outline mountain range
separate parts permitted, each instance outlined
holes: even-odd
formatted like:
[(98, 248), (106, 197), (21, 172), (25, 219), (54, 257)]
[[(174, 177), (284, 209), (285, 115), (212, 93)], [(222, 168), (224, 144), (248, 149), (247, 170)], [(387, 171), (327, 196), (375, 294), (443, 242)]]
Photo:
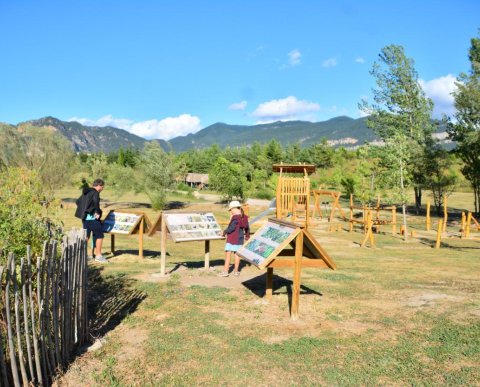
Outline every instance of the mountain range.
[[(231, 125), (224, 123), (215, 123), (195, 133), (176, 137), (168, 141), (157, 140), (165, 150), (173, 150), (177, 152), (205, 148), (217, 143), (221, 147), (249, 146), (255, 142), (266, 143), (274, 139), (284, 145), (299, 143), (303, 146), (308, 146), (326, 140), (333, 146), (355, 147), (368, 142), (374, 142), (377, 138), (371, 129), (366, 126), (366, 117), (355, 119), (344, 116), (340, 116), (321, 122), (292, 121), (263, 124), (249, 126), (245, 125)], [(25, 125), (41, 127), (46, 127), (66, 137), (71, 143), (74, 151), (92, 153), (103, 151), (108, 153), (117, 150), (121, 147), (126, 148), (132, 147), (141, 148), (149, 141), (122, 129), (111, 127), (86, 126), (74, 121), (62, 121), (53, 117), (45, 117), (40, 119), (23, 122), (16, 125), (19, 130)]]

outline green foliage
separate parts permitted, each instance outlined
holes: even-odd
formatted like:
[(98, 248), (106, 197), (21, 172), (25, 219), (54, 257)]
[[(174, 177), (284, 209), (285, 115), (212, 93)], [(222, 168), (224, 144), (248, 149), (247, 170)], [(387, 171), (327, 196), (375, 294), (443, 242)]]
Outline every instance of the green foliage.
[(459, 177), (452, 168), (453, 162), (453, 156), (446, 151), (440, 148), (436, 148), (428, 151), (424, 160), (424, 168), (425, 172), (424, 183), (425, 187), (429, 189), (432, 193), (437, 213), (440, 213), (441, 208), (443, 205), (443, 200), (444, 196), (449, 196), (454, 190)]
[[(25, 255), (27, 245), (31, 246), (33, 254), (41, 254), (43, 242), (50, 237), (57, 237), (59, 233), (58, 222), (54, 219), (49, 220), (44, 217), (46, 210), (44, 206), (44, 192), (42, 183), (37, 173), (20, 168), (10, 168), (0, 172), (0, 249), (6, 253), (12, 252), (20, 256)], [(49, 213), (54, 212), (59, 203), (49, 202)]]
[(266, 145), (265, 151), (266, 157), (273, 163), (277, 163), (281, 162), (284, 156), (284, 152), (281, 145), (277, 140), (273, 139)]
[(63, 186), (66, 181), (65, 176), (69, 175), (72, 159), (73, 161), (73, 153), (70, 144), (66, 138), (46, 128), (40, 128), (27, 125), (23, 125), (20, 131), (13, 127), (8, 127), (0, 132), (0, 155), (1, 163), (6, 167), (18, 167), (27, 169), (31, 171), (35, 171), (42, 184), (44, 193), (47, 197), (48, 201), (53, 200), (53, 196), (54, 190)]
[(212, 188), (223, 194), (226, 199), (230, 200), (235, 197), (242, 199), (244, 198), (244, 192), (246, 184), (246, 179), (244, 174), (240, 165), (231, 162), (222, 157), (220, 157), (214, 165), (209, 174), (209, 183)]
[(474, 191), (474, 197), (475, 211), (480, 212), (480, 159), (478, 156), (480, 153), (480, 37), (471, 39), (471, 46), (469, 52), (469, 58), (471, 62), (471, 69), (469, 74), (461, 74), (456, 83), (457, 89), (453, 94), (455, 101), (456, 112), (454, 116), (456, 120), (448, 119), (447, 130), (451, 139), (457, 142), (457, 147), (455, 151), (464, 163), (462, 172), (470, 183)]
[(132, 167), (119, 165), (121, 164), (114, 163), (108, 166), (107, 172), (109, 189), (118, 197), (131, 190), (135, 190), (136, 185), (135, 180), (136, 172)]
[(256, 190), (255, 197), (259, 199), (263, 199), (270, 200), (275, 197), (275, 191), (272, 189), (266, 188)]
[[(383, 48), (379, 56), (379, 62), (375, 62), (371, 73), (376, 80), (377, 88), (373, 90), (373, 103), (369, 104), (364, 99), (358, 107), (371, 116), (367, 120), (367, 124), (386, 142), (390, 141), (391, 148), (400, 159), (393, 163), (399, 171), (392, 171), (391, 181), (397, 183), (390, 188), (398, 187), (397, 198), (406, 199), (405, 186), (408, 179), (416, 186), (417, 206), (421, 205), (421, 191), (425, 174), (422, 161), (426, 150), (433, 144), (432, 135), (434, 128), (431, 118), (433, 103), (431, 99), (427, 98), (418, 81), (418, 74), (415, 69), (413, 60), (407, 57), (402, 46), (390, 45)], [(395, 141), (400, 141), (400, 146), (395, 147)], [(383, 172), (388, 173), (389, 168)], [(401, 174), (397, 179), (396, 174)]]
[(176, 164), (173, 155), (165, 152), (157, 142), (151, 142), (146, 145), (139, 159), (139, 167), (143, 175), (138, 178), (136, 182), (138, 186), (151, 199), (152, 209), (159, 210), (164, 208), (166, 201), (166, 190), (172, 186), (178, 169), (178, 164)]
[(345, 195), (349, 197), (352, 193), (353, 196), (355, 193), (355, 189), (356, 183), (354, 178), (352, 177), (346, 177), (341, 179), (341, 184), (344, 190)]

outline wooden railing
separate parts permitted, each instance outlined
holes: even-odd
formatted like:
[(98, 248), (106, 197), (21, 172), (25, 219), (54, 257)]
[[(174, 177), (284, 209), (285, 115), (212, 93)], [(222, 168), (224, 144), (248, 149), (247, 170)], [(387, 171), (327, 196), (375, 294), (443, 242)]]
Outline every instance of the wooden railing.
[(89, 334), (87, 310), (87, 248), (84, 230), (70, 232), (63, 240), (60, 251), (55, 241), (44, 242), (43, 255), (33, 262), (29, 247), (25, 258), (19, 259), (12, 254), (8, 255), (6, 266), (0, 266), (0, 299), (2, 310), (0, 317), (0, 385), (7, 386), (49, 385), (56, 374), (67, 366), (75, 349), (87, 342)]

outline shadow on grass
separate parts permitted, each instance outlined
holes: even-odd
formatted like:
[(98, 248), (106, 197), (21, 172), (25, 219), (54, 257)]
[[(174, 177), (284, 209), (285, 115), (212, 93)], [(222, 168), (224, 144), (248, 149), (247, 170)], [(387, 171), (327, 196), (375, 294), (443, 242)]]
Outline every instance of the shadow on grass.
[(165, 210), (169, 210), (182, 209), (188, 206), (189, 203), (181, 201), (171, 201), (165, 204)]
[(120, 209), (125, 209), (132, 208), (130, 209), (143, 208), (150, 208), (152, 207), (150, 203), (132, 202), (118, 202), (110, 201), (103, 199), (102, 200), (102, 204), (105, 208), (112, 207), (116, 207)]
[(88, 293), (88, 308), (90, 332), (92, 338), (96, 338), (101, 337), (121, 323), (127, 316), (135, 311), (140, 303), (146, 298), (146, 294), (138, 290), (131, 289), (131, 285), (136, 281), (123, 275), (119, 275), (106, 277), (101, 274), (103, 267), (89, 266), (88, 271), (89, 292)]
[[(460, 251), (465, 250), (475, 250), (480, 249), (480, 244), (478, 247), (472, 246), (455, 246), (448, 243), (442, 240), (440, 242), (440, 247), (438, 248), (441, 248)], [(428, 246), (432, 248), (435, 248), (436, 242), (436, 240), (420, 237), (418, 239), (420, 243)], [(474, 241), (475, 243), (475, 240), (463, 239), (458, 238), (460, 239), (457, 240), (468, 241)]]
[[(287, 294), (288, 296), (289, 310), (291, 310), (292, 302), (292, 295), (293, 281), (279, 276), (274, 274), (273, 277), (273, 283), (272, 285), (273, 295), (280, 294)], [(242, 283), (246, 288), (259, 297), (265, 297), (266, 293), (266, 284), (267, 274), (266, 273), (250, 279), (243, 282)], [(308, 294), (312, 294), (322, 296), (322, 293), (316, 291), (304, 285), (300, 285), (300, 295)], [(285, 292), (280, 290), (285, 287)]]
[[(113, 255), (114, 257), (119, 256), (125, 254), (136, 255), (140, 254), (138, 249), (115, 249), (115, 254)], [(143, 256), (153, 258), (158, 257), (159, 259), (160, 255), (159, 251), (149, 250), (145, 250), (144, 248), (143, 252)], [(167, 255), (169, 255), (168, 252)]]
[[(205, 262), (203, 259), (202, 261), (184, 262), (175, 262), (175, 266), (170, 270), (170, 274), (178, 270), (182, 267), (184, 267), (188, 269), (197, 269), (204, 268), (205, 266)], [(210, 267), (221, 266), (223, 267), (224, 263), (224, 259), (215, 259), (209, 261), (209, 265)], [(239, 270), (241, 271), (244, 267), (249, 266), (250, 266), (250, 264), (242, 260), (240, 262)], [(233, 264), (233, 259), (232, 257), (231, 264), (232, 266)]]

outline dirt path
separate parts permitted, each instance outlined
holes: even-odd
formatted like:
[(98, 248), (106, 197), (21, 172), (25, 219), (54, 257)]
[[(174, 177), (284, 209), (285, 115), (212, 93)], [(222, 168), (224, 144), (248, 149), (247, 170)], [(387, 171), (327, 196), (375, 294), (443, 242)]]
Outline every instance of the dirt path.
[[(222, 202), (223, 200), (221, 195), (216, 194), (212, 194), (200, 193), (199, 191), (195, 191), (194, 194), (195, 197), (206, 200), (210, 202)], [(268, 208), (270, 201), (271, 200), (257, 199), (249, 198), (251, 199), (247, 199), (246, 203), (252, 206), (255, 206)]]

